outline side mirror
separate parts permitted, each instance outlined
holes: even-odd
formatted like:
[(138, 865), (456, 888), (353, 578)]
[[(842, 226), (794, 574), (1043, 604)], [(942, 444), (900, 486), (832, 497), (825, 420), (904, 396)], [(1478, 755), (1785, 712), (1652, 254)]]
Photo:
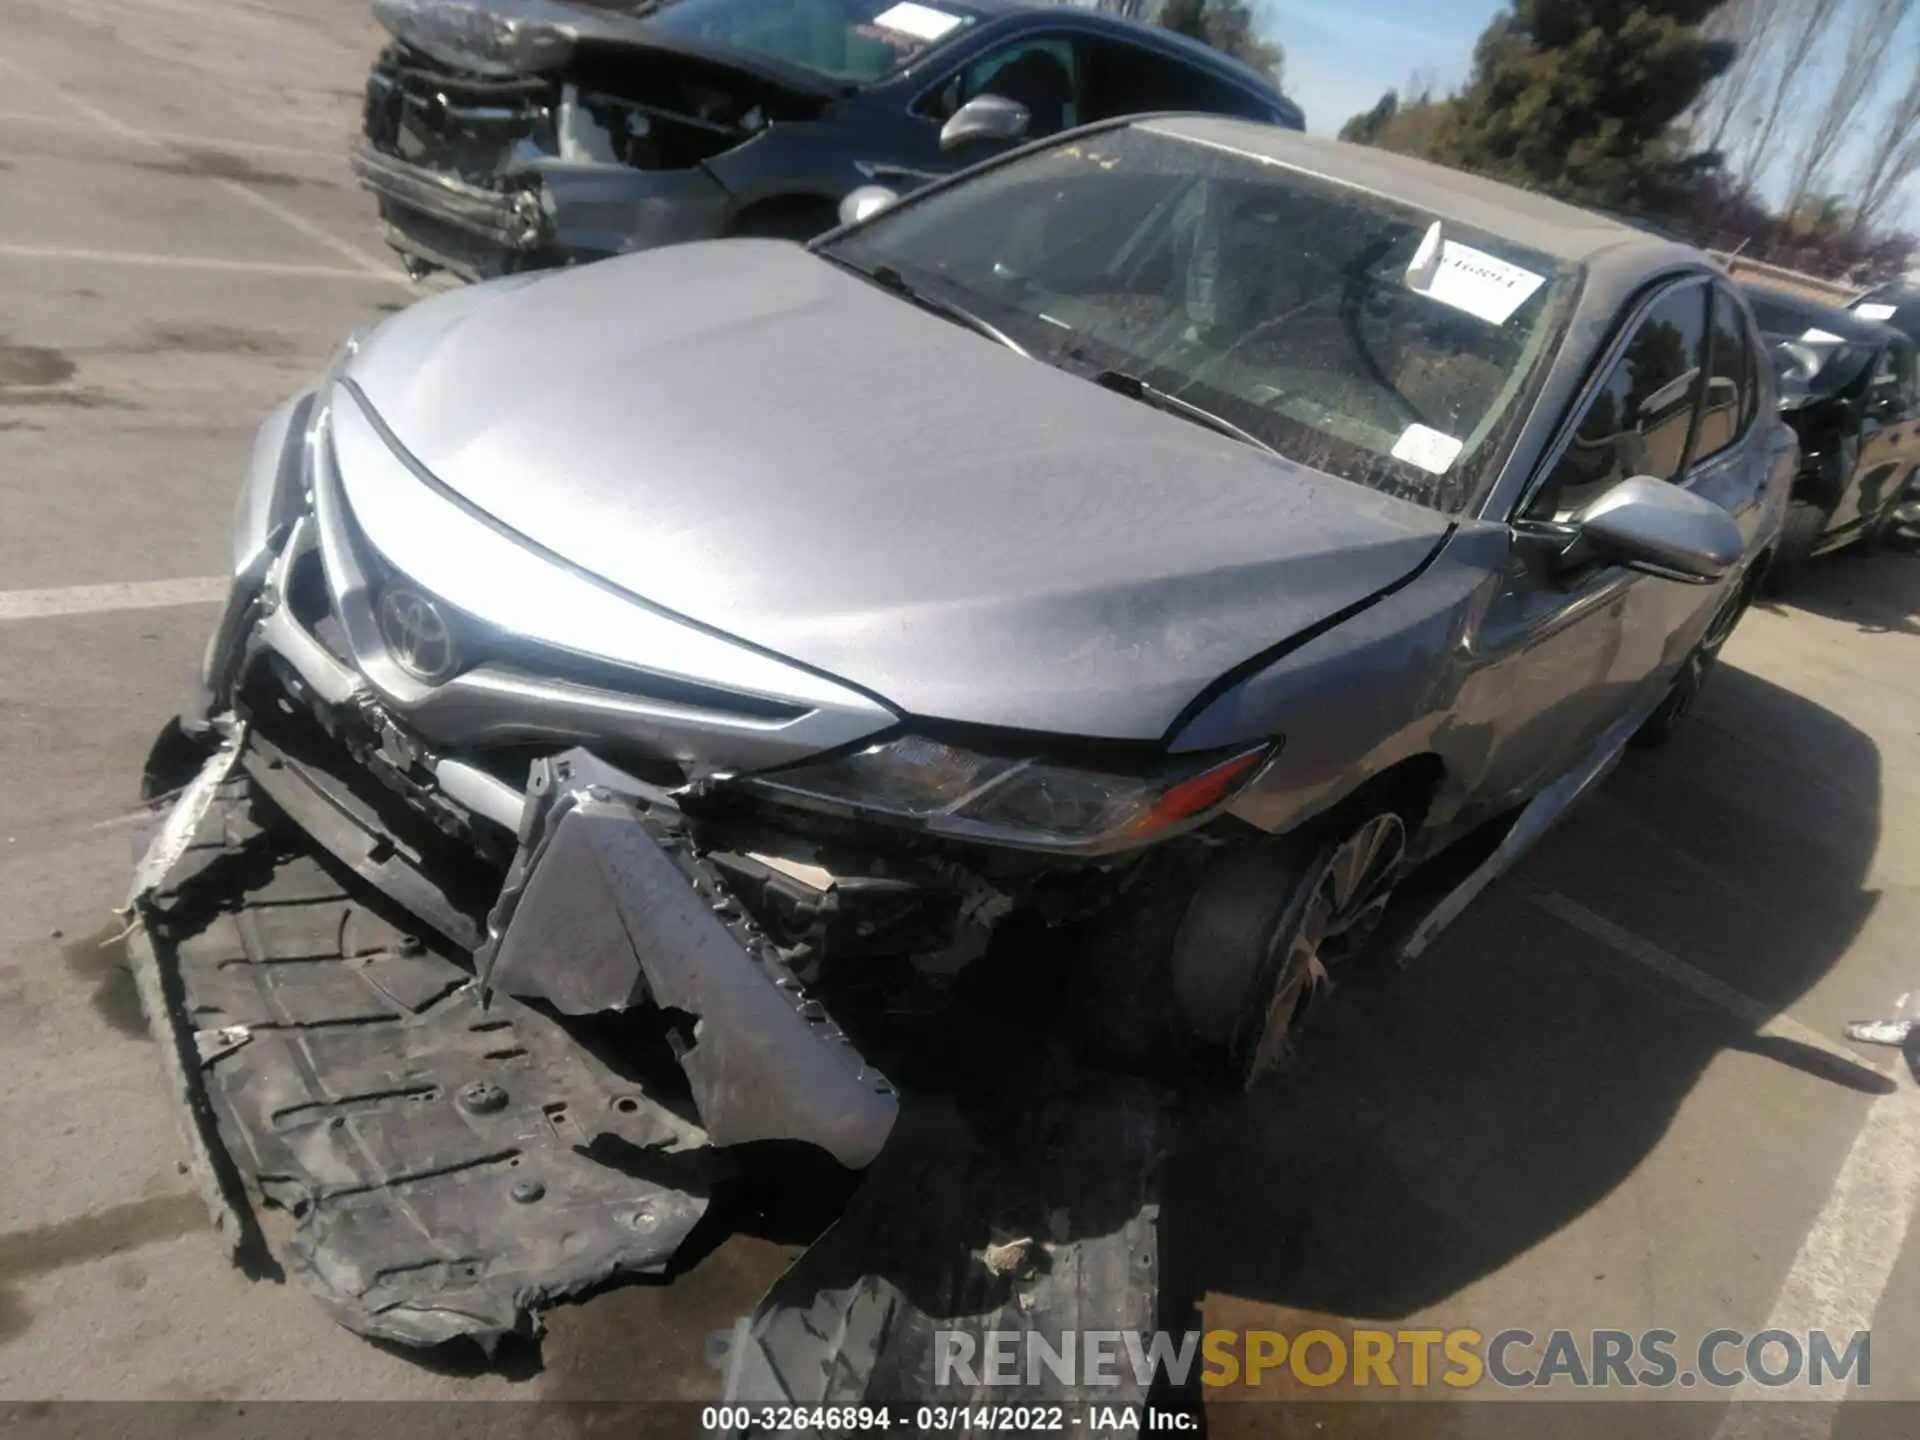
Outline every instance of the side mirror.
[(942, 152), (951, 151), (976, 141), (1012, 141), (1024, 136), (1030, 122), (1029, 112), (1023, 104), (988, 93), (965, 103), (944, 123), (939, 134), (939, 142)]
[(899, 198), (897, 192), (885, 186), (877, 185), (867, 185), (858, 187), (847, 194), (838, 205), (838, 221), (844, 225), (858, 223), (889, 207)]
[(1745, 542), (1731, 515), (1723, 508), (1668, 482), (1644, 475), (1623, 480), (1589, 503), (1572, 521), (1576, 536), (1570, 551), (1582, 558), (1608, 561), (1657, 576), (1695, 584), (1708, 584), (1723, 578), (1744, 554)]

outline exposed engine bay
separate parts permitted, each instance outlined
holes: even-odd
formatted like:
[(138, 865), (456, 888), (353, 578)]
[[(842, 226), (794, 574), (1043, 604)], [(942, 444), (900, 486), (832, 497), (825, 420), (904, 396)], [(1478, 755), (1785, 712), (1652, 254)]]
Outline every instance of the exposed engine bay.
[(416, 278), (441, 268), (471, 279), (560, 263), (573, 251), (606, 252), (707, 233), (727, 203), (726, 192), (702, 164), (753, 139), (773, 122), (817, 116), (829, 98), (745, 72), (737, 64), (680, 48), (634, 43), (633, 18), (654, 6), (512, 4), (478, 9), (432, 0), (381, 0), (374, 12), (394, 37), (372, 66), (365, 97), (362, 142), (352, 156), (356, 174), (375, 193), (390, 239)]

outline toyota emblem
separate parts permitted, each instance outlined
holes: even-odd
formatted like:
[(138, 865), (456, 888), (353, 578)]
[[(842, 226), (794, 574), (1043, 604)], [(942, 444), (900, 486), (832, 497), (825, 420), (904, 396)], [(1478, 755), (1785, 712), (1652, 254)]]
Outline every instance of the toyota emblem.
[(451, 677), (459, 665), (452, 629), (435, 603), (422, 593), (404, 586), (388, 586), (382, 591), (376, 611), (381, 634), (394, 659), (411, 674), (426, 683), (439, 683)]

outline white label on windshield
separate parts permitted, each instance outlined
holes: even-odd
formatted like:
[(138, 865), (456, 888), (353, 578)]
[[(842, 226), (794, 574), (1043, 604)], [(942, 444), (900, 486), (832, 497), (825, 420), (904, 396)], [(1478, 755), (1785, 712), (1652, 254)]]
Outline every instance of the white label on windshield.
[(940, 39), (961, 23), (961, 17), (907, 0), (903, 0), (874, 17), (873, 24), (930, 42)]
[(1803, 342), (1819, 344), (1836, 344), (1843, 343), (1841, 337), (1816, 327), (1808, 330), (1800, 337)]
[(1408, 274), (1408, 285), (1417, 292), (1499, 327), (1544, 283), (1544, 276), (1514, 265), (1488, 253), (1453, 240), (1444, 240), (1429, 265)]
[(1461, 440), (1419, 423), (1408, 426), (1395, 443), (1390, 453), (1393, 457), (1436, 475), (1446, 473), (1463, 448)]
[(1898, 312), (1896, 306), (1878, 302), (1864, 302), (1855, 306), (1853, 312), (1866, 320), (1878, 322), (1889, 320)]

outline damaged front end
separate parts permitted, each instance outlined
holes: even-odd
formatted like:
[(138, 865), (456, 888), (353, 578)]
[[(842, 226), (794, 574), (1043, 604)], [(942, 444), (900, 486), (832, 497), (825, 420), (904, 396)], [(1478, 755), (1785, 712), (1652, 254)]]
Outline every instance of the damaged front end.
[[(264, 426), (236, 518), (232, 591), (205, 656), (204, 693), (182, 723), (214, 753), (162, 822), (133, 884), (143, 995), (171, 1056), (222, 1223), (242, 1243), (256, 1202), (292, 1216), (292, 1231), (268, 1246), (350, 1329), (414, 1345), (535, 1331), (541, 1307), (619, 1274), (661, 1272), (704, 1213), (713, 1184), (751, 1147), (805, 1146), (853, 1172), (876, 1161), (895, 1126), (902, 1100), (873, 1060), (874, 1016), (935, 1010), (1016, 907), (1058, 924), (1110, 901), (1139, 864), (1121, 845), (1137, 826), (1190, 824), (1256, 771), (1263, 751), (1177, 778), (1114, 780), (896, 739), (898, 719), (872, 700), (630, 607), (595, 617), (609, 597), (558, 566), (514, 572), (497, 535), (399, 465), (352, 378), (352, 345), (330, 374)], [(524, 601), (552, 583), (555, 633), (508, 633), (452, 606), (419, 575), (469, 541), (472, 568)], [(861, 818), (846, 789), (911, 773), (924, 788), (884, 824)], [(637, 635), (667, 671), (583, 659)], [(989, 843), (1027, 825), (1024, 847)]]
[(376, 196), (389, 239), (416, 278), (437, 269), (476, 279), (718, 235), (735, 201), (706, 163), (751, 142), (775, 123), (817, 117), (837, 94), (807, 75), (664, 36), (639, 18), (650, 6), (575, 6), (546, 0), (495, 0), (482, 6), (449, 0), (378, 0), (374, 11), (393, 38), (371, 69), (360, 141), (350, 158), (357, 177)]

